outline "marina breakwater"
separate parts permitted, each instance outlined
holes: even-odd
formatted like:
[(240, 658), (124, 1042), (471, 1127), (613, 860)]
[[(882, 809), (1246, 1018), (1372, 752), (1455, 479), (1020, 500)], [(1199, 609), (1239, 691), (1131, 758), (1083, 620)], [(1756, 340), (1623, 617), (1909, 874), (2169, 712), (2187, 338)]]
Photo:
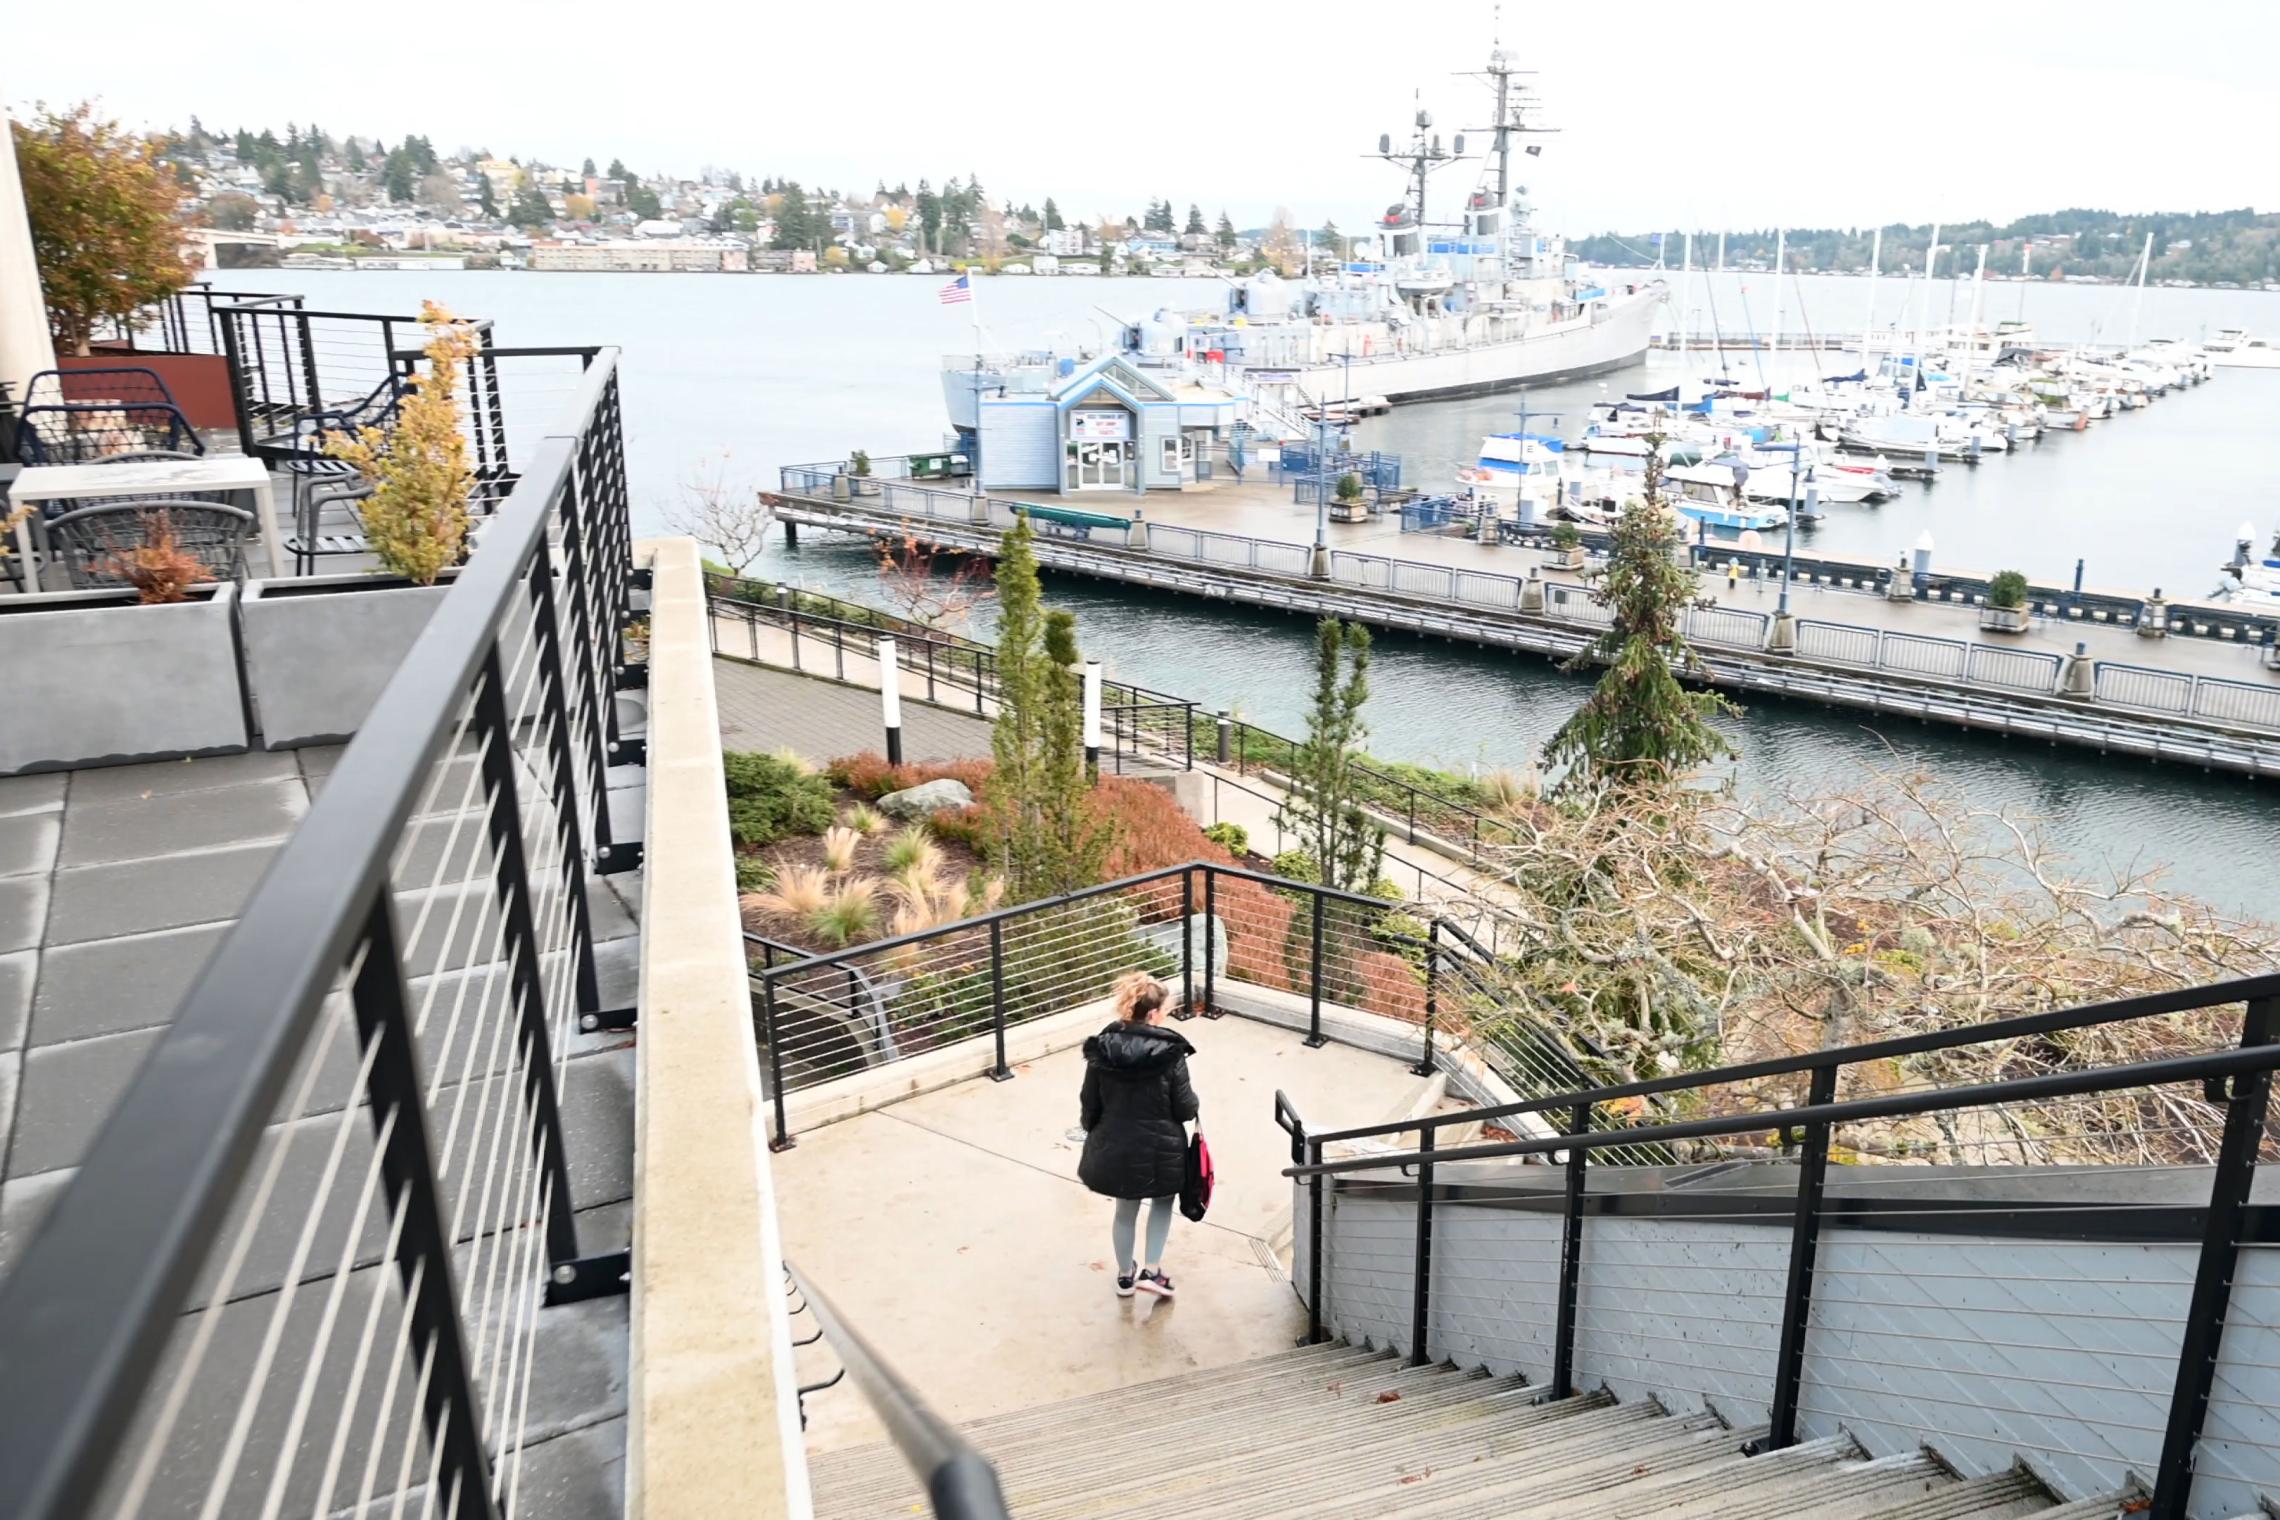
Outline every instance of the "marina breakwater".
[[(2112, 592), (2034, 589), (2020, 633), (1981, 633), (1984, 575), (1908, 570), (1896, 598), (1893, 566), (1803, 556), (1793, 561), (1789, 619), (1779, 618), (1782, 556), (1698, 543), (1703, 593), (1684, 624), (1707, 682), (1748, 695), (1786, 698), (2252, 776), (2280, 775), (2280, 681), (2271, 619), (2215, 603), (2151, 603)], [(1437, 638), (1568, 659), (1596, 638), (1611, 616), (1592, 594), (1590, 548), (1572, 569), (1543, 544), (1486, 545), (1419, 535), (1399, 540), (1413, 558), (1222, 532), (1199, 524), (1242, 517), (1237, 494), (1205, 492), (1150, 495), (1137, 517), (1122, 496), (1111, 513), (1072, 497), (1035, 510), (1039, 563), (1060, 572), (1308, 616), (1334, 615)], [(789, 536), (806, 527), (991, 556), (1026, 502), (898, 480), (867, 480), (856, 495), (830, 466), (786, 467), (771, 502)], [(2137, 626), (2156, 617), (2164, 637), (2145, 637)]]

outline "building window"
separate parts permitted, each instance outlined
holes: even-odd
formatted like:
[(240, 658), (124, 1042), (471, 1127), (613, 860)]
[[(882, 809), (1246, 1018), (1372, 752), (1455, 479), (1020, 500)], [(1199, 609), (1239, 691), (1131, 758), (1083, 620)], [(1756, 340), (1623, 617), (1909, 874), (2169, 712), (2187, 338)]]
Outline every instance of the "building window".
[(1164, 472), (1175, 474), (1179, 473), (1181, 466), (1181, 440), (1176, 437), (1168, 437), (1161, 440), (1161, 467)]

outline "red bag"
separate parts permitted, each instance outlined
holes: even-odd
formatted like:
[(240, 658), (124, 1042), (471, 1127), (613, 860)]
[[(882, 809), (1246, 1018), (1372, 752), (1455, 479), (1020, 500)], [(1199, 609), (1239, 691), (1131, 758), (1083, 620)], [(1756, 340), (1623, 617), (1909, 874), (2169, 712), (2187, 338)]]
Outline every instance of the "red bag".
[(1199, 1128), (1187, 1147), (1183, 1184), (1180, 1195), (1180, 1210), (1189, 1221), (1201, 1221), (1205, 1216), (1213, 1194), (1215, 1177), (1211, 1155), (1202, 1133)]

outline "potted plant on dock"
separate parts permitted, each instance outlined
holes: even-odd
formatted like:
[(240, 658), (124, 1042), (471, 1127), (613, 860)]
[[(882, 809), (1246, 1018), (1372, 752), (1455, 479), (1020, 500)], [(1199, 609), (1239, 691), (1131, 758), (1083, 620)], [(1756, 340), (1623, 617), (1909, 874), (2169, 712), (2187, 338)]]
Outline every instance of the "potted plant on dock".
[(866, 451), (858, 449), (851, 452), (849, 460), (849, 470), (854, 494), (864, 496), (876, 496), (881, 494), (881, 482), (873, 478), (871, 458)]
[(1581, 532), (1573, 522), (1563, 520), (1553, 527), (1551, 537), (1554, 553), (1548, 567), (1566, 572), (1579, 573), (1586, 568), (1586, 558)]
[(146, 511), (138, 541), (107, 553), (94, 568), (125, 584), (111, 589), (0, 598), (0, 664), (10, 672), (9, 719), (0, 725), (0, 775), (100, 764), (242, 752), (249, 742), (232, 623), (236, 587), (219, 581), (182, 545), (166, 510)]
[(2024, 574), (2016, 570), (2002, 570), (1990, 579), (1986, 605), (1981, 610), (1979, 625), (1982, 630), (2000, 632), (2025, 632), (2028, 626), (2027, 594), (2028, 582)]
[(469, 534), (472, 478), (456, 395), (459, 373), (480, 347), (475, 329), (431, 301), (422, 310), (430, 330), (424, 371), (414, 376), (390, 426), (328, 435), (326, 453), (355, 467), (373, 488), (360, 506), (366, 540), (385, 574), (360, 573), (257, 582), (248, 588), (242, 607), (246, 682), (265, 745), (272, 749), (335, 741), (353, 734), (447, 592), (441, 582), (463, 558)]
[(1350, 522), (1365, 520), (1366, 514), (1363, 484), (1358, 474), (1349, 471), (1341, 475), (1335, 484), (1330, 515), (1333, 521)]

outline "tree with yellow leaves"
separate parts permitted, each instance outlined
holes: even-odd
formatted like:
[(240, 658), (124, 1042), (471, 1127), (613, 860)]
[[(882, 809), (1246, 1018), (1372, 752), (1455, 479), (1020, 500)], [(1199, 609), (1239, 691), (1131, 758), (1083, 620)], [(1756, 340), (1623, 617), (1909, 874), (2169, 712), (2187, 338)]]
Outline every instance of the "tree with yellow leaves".
[(376, 488), (361, 509), (367, 535), (376, 558), (387, 568), (422, 586), (433, 585), (443, 569), (459, 560), (467, 533), (472, 475), (466, 462), (467, 444), (460, 426), (456, 392), (460, 368), (479, 351), (476, 329), (431, 300), (423, 304), (423, 320), (430, 329), (424, 372), (414, 375), (389, 428), (363, 427), (354, 435), (336, 432), (326, 435), (326, 454), (354, 465)]

